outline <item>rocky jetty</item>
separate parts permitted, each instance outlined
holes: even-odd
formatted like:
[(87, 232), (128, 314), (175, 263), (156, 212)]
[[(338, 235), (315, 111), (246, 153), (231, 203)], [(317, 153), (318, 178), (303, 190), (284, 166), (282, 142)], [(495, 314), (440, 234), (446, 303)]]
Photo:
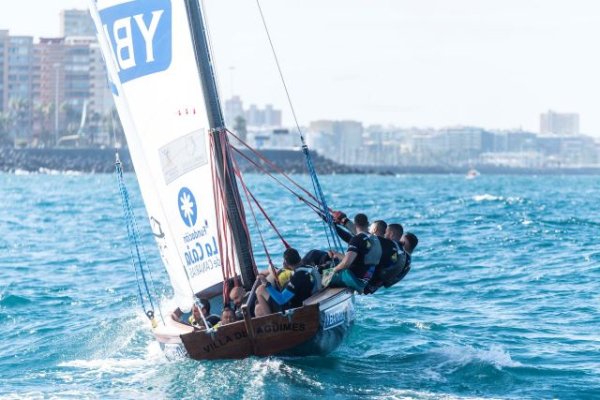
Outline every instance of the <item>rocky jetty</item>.
[[(83, 148), (23, 149), (17, 149), (10, 147), (0, 148), (0, 171), (7, 172), (22, 171), (35, 172), (58, 171), (75, 171), (89, 173), (107, 173), (114, 172), (115, 154), (115, 149)], [(289, 150), (267, 150), (260, 153), (265, 157), (277, 165), (287, 173), (307, 173), (303, 154), (299, 151)], [(340, 165), (317, 154), (311, 153), (315, 167), (320, 174), (343, 174), (368, 172), (362, 169)], [(243, 172), (260, 172), (260, 168), (247, 161), (244, 157), (238, 155), (238, 162)], [(124, 171), (132, 171), (131, 160), (127, 149), (119, 149), (119, 155), (122, 162)], [(265, 168), (269, 169), (264, 162), (260, 161), (256, 156), (247, 152), (243, 153)]]
[[(34, 172), (57, 171), (74, 171), (92, 173), (103, 173), (114, 172), (115, 158), (115, 153), (114, 149), (84, 148), (45, 148), (17, 149), (10, 147), (0, 148), (0, 171), (6, 172), (23, 171)], [(119, 153), (125, 170), (131, 170), (131, 162), (128, 151), (121, 150)]]

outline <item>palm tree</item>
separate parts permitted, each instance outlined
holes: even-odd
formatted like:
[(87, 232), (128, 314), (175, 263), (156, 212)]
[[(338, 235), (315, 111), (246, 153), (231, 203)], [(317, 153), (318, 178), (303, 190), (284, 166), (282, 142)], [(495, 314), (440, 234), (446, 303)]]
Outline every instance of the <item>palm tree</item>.
[(52, 129), (51, 125), (52, 119), (51, 119), (54, 113), (54, 102), (43, 103), (37, 102), (34, 104), (33, 117), (33, 126), (34, 134), (37, 138), (39, 142), (38, 145), (42, 147), (48, 147), (50, 144)]
[(91, 145), (94, 145), (96, 137), (100, 129), (101, 124), (102, 122), (102, 118), (101, 114), (97, 112), (94, 112), (90, 115), (89, 120), (88, 130), (89, 134), (89, 140)]
[(233, 129), (241, 140), (246, 141), (247, 135), (247, 124), (245, 119), (241, 116), (237, 116), (235, 119)]
[(126, 144), (123, 128), (119, 118), (115, 107), (114, 106), (110, 112), (102, 116), (102, 129), (108, 133), (113, 147), (121, 147)]
[(80, 122), (82, 110), (70, 102), (63, 102), (61, 106), (61, 110), (64, 114), (65, 118), (65, 123), (67, 134), (71, 135), (76, 133), (78, 130)]
[(9, 113), (5, 112), (0, 112), (0, 146), (7, 145), (11, 143), (10, 136), (10, 131), (13, 124), (11, 119)]
[(30, 131), (31, 126), (30, 111), (30, 104), (26, 99), (20, 98), (11, 98), (8, 106), (9, 114), (14, 125), (13, 126), (15, 135), (13, 139), (15, 145), (22, 146), (26, 144), (26, 136)]

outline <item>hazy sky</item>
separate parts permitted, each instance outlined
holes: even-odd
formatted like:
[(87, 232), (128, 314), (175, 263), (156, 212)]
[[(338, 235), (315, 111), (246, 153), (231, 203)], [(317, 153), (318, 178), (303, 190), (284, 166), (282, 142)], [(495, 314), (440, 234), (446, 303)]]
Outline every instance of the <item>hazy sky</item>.
[[(261, 0), (300, 122), (305, 123), (317, 119), (354, 119), (369, 123), (438, 127), (457, 124), (474, 125), (490, 128), (524, 128), (537, 131), (540, 113), (548, 109), (580, 113), (582, 131), (600, 136), (600, 1), (594, 0)], [(291, 117), (260, 20), (255, 0), (205, 0), (223, 98), (234, 93), (240, 95), (246, 105), (272, 103), (283, 109), (285, 122), (291, 122)], [(86, 0), (1, 0), (0, 27), (17, 34), (48, 36), (58, 35), (58, 15), (60, 8), (87, 7)]]

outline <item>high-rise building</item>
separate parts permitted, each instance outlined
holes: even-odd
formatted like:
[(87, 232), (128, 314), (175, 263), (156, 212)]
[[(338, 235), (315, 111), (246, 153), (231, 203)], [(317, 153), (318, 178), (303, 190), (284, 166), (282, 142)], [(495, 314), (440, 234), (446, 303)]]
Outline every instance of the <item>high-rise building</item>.
[(75, 36), (80, 36), (95, 37), (96, 33), (94, 24), (89, 12), (87, 10), (72, 9), (68, 10), (62, 10), (60, 13), (60, 34), (62, 37)]
[[(108, 87), (104, 63), (99, 47), (94, 37), (84, 37), (74, 36), (65, 38), (41, 38), (36, 47), (36, 67), (38, 72), (35, 77), (35, 86), (34, 96), (39, 107), (44, 110), (52, 109), (52, 115), (43, 115), (36, 127), (39, 131), (40, 136), (52, 132), (52, 137), (56, 136), (55, 141), (67, 133), (73, 133), (78, 130), (81, 115), (85, 109), (86, 115), (86, 131), (89, 131), (91, 125), (99, 126), (101, 119), (113, 109), (112, 95)], [(95, 133), (94, 142), (108, 142)]]
[(249, 126), (256, 127), (263, 126), (265, 121), (264, 120), (264, 114), (256, 105), (252, 104), (245, 113), (247, 124)]
[(8, 61), (9, 39), (9, 30), (0, 30), (0, 112), (4, 112), (7, 106), (7, 101), (6, 82), (8, 78)]
[(15, 143), (27, 142), (31, 139), (32, 126), (33, 104), (33, 66), (34, 54), (33, 37), (29, 36), (9, 36), (8, 43), (8, 51), (6, 57), (8, 58), (6, 79), (4, 83), (4, 109), (10, 109), (12, 116), (12, 121), (14, 125), (13, 131)]
[(108, 83), (107, 72), (99, 44), (95, 41), (90, 44), (90, 77), (91, 81), (90, 86), (90, 110), (101, 115), (109, 114), (113, 108), (114, 102)]
[(363, 145), (363, 126), (360, 122), (348, 120), (342, 121), (319, 120), (311, 122), (310, 127), (311, 134), (319, 138), (318, 143), (321, 146), (328, 146), (317, 150), (323, 153), (323, 155), (341, 163), (354, 165), (362, 162), (360, 149)]
[(108, 87), (105, 67), (96, 37), (93, 22), (88, 12), (84, 10), (63, 10), (60, 14), (60, 29), (63, 36), (55, 38), (40, 38), (36, 44), (31, 36), (11, 36), (7, 30), (0, 30), (0, 112), (9, 113), (10, 133), (17, 144), (50, 145), (57, 142), (61, 136), (77, 132), (80, 126), (82, 113), (86, 111), (86, 116), (84, 132), (88, 129), (90, 123), (95, 125), (94, 133), (98, 132), (101, 121), (113, 108), (112, 95)]
[(90, 64), (91, 64), (90, 49), (90, 40), (84, 38), (82, 39), (75, 37), (67, 37), (65, 40), (65, 55), (64, 59), (65, 83), (64, 87), (65, 95), (65, 101), (71, 107), (78, 111), (82, 110), (85, 103), (89, 101), (91, 93)]
[(243, 104), (239, 96), (233, 96), (232, 98), (225, 101), (225, 122), (228, 127), (232, 128), (235, 124), (235, 120), (239, 117), (244, 117)]
[(271, 104), (267, 104), (265, 107), (264, 114), (264, 124), (271, 127), (277, 127), (281, 126), (282, 121), (281, 114), (281, 110), (275, 110)]
[(34, 97), (38, 107), (45, 110), (49, 113), (43, 116), (43, 119), (37, 127), (39, 135), (43, 140), (54, 144), (60, 137), (62, 133), (64, 125), (63, 111), (61, 106), (65, 100), (65, 71), (66, 67), (65, 60), (66, 47), (64, 38), (40, 38), (39, 43), (36, 44), (36, 72), (34, 75)]
[(559, 113), (549, 110), (548, 112), (540, 115), (540, 134), (573, 135), (579, 135), (579, 114), (575, 113)]

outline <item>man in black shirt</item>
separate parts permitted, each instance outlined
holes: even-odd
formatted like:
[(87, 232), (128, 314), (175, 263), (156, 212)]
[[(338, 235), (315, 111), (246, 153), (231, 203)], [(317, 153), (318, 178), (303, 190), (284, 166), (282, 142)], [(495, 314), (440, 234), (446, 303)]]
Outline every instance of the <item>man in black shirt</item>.
[(354, 219), (354, 223), (357, 234), (350, 239), (348, 248), (345, 254), (331, 252), (332, 257), (341, 260), (334, 269), (334, 274), (331, 279), (329, 286), (334, 287), (348, 287), (362, 294), (367, 283), (371, 278), (375, 269), (375, 266), (379, 264), (382, 254), (380, 241), (375, 236), (368, 233), (368, 229), (369, 225), (367, 216), (363, 214), (357, 214)]
[(381, 263), (378, 267), (373, 277), (365, 289), (365, 294), (371, 294), (378, 290), (381, 286), (390, 287), (403, 279), (410, 270), (411, 262), (411, 255), (418, 243), (417, 236), (409, 232), (404, 235), (402, 226), (399, 224), (390, 224), (385, 231), (385, 239), (393, 244), (394, 248), (392, 255), (388, 263)]

